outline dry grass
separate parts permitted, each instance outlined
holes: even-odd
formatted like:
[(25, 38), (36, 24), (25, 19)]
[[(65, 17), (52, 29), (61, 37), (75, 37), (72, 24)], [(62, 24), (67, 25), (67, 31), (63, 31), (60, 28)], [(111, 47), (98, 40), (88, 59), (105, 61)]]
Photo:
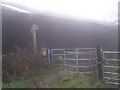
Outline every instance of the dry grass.
[(34, 58), (34, 56), (31, 50), (29, 50), (17, 48), (15, 52), (6, 54), (7, 55), (3, 55), (3, 59), (2, 64), (3, 67), (2, 68), (3, 74), (2, 72), (3, 76), (3, 82), (11, 82), (9, 81), (17, 76), (23, 75), (24, 73), (28, 73), (28, 72), (30, 73), (32, 71), (38, 71), (38, 70), (42, 72), (43, 70), (44, 72), (43, 68), (47, 68), (47, 64), (46, 66), (47, 63), (48, 65), (47, 60), (42, 60), (40, 59), (40, 55), (36, 58)]

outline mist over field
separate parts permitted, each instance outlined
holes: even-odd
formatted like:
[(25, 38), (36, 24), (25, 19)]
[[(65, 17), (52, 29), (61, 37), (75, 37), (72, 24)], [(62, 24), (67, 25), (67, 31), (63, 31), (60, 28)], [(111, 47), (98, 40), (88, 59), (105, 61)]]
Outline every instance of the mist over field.
[(10, 88), (118, 88), (120, 84), (119, 81), (120, 80), (119, 75), (119, 55), (120, 53), (118, 49), (119, 39), (119, 27), (120, 29), (119, 16), (120, 12), (118, 12), (119, 6), (118, 0), (57, 0), (3, 0), (0, 4), (2, 11), (2, 45), (1, 64), (2, 62), (1, 69), (2, 80), (1, 85), (3, 89)]
[(2, 23), (3, 32), (2, 36), (3, 36), (2, 44), (3, 48), (3, 53), (11, 52), (12, 51), (14, 46), (16, 46), (22, 48), (30, 48), (32, 45), (32, 36), (31, 32), (32, 24), (36, 24), (39, 26), (39, 30), (37, 32), (37, 42), (39, 47), (54, 48), (70, 48), (81, 47), (79, 48), (86, 47), (96, 47), (97, 43), (98, 44), (105, 50), (117, 50), (118, 42), (118, 33), (117, 26), (113, 25), (108, 25), (95, 22), (88, 20), (89, 21), (83, 20), (75, 20), (62, 18), (44, 15), (36, 15), (32, 14), (20, 13), (16, 11), (6, 8), (1, 8), (3, 9), (2, 14), (2, 19), (3, 25)]

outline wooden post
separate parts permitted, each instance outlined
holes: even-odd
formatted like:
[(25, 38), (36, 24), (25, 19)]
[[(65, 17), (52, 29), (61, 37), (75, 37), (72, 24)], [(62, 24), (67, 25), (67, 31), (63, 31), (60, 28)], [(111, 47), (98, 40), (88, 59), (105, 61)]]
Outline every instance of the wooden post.
[(97, 47), (97, 57), (98, 69), (98, 77), (102, 82), (103, 80), (104, 76), (103, 72), (104, 74), (103, 69), (103, 63), (102, 52), (102, 48), (101, 50), (99, 44)]
[(48, 51), (48, 60), (50, 64), (50, 53), (51, 53), (49, 48)]
[(77, 72), (79, 72), (79, 64), (78, 66), (79, 62), (78, 58), (79, 60), (78, 55), (78, 48), (76, 48), (76, 59), (77, 63), (76, 61), (77, 65)]
[(31, 31), (33, 35), (33, 48), (34, 56), (36, 57), (38, 54), (37, 45), (36, 34), (36, 30), (40, 29), (39, 28), (38, 25), (33, 24), (32, 27)]
[(64, 62), (64, 68), (62, 69), (67, 70), (68, 70), (67, 65), (66, 67), (67, 62), (66, 57), (66, 53), (65, 52), (67, 51), (64, 51), (64, 60), (63, 58)]
[(64, 53), (64, 65), (65, 67), (66, 61), (65, 52), (66, 52), (65, 50)]

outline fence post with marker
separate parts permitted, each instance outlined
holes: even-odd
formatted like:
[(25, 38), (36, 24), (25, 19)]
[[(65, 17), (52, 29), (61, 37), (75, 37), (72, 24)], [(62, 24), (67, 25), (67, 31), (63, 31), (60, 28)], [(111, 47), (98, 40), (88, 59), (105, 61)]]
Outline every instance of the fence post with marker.
[(97, 47), (97, 58), (98, 70), (98, 77), (102, 82), (104, 77), (103, 75), (104, 71), (103, 73), (103, 63), (102, 52), (102, 48), (101, 50), (99, 44)]

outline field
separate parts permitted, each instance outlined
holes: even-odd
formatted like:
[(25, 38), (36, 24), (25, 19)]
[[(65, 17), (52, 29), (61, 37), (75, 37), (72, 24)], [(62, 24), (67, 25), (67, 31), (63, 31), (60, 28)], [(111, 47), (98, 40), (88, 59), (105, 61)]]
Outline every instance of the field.
[[(104, 82), (100, 79), (98, 78), (99, 74), (97, 70), (98, 70), (98, 68), (97, 66), (93, 66), (92, 69), (90, 69), (89, 64), (93, 65), (89, 62), (84, 61), (84, 64), (81, 60), (78, 65), (80, 66), (78, 70), (80, 71), (74, 71), (79, 67), (75, 66), (76, 64), (76, 60), (75, 63), (73, 62), (66, 63), (71, 65), (76, 67), (75, 68), (70, 70), (70, 67), (66, 67), (66, 64), (64, 64), (64, 60), (63, 57), (59, 56), (55, 58), (51, 61), (47, 60), (47, 57), (40, 57), (37, 59), (34, 58), (32, 52), (31, 54), (29, 50), (25, 50), (19, 49), (17, 47), (17, 51), (13, 53), (8, 54), (3, 56), (3, 82), (2, 84), (3, 88), (114, 88), (118, 86), (116, 85), (108, 84)], [(84, 73), (86, 72), (88, 72), (89, 71), (93, 73)], [(77, 73), (70, 72), (72, 70)], [(80, 67), (84, 65), (86, 66), (84, 67)], [(85, 72), (83, 73), (79, 73), (81, 72)], [(87, 69), (86, 67), (87, 65)], [(111, 68), (110, 70), (112, 70)], [(113, 71), (115, 71), (114, 69)]]
[(56, 66), (49, 66), (49, 68), (46, 68), (42, 73), (38, 71), (39, 72), (32, 72), (32, 79), (28, 74), (24, 74), (24, 76), (16, 77), (13, 79), (8, 83), (3, 83), (3, 88), (36, 88), (36, 86), (33, 81), (33, 79), (36, 83), (38, 88), (111, 88), (115, 86), (112, 85), (103, 83), (98, 79), (97, 78), (95, 75), (84, 75), (76, 74), (72, 74), (66, 71), (61, 67), (57, 68)]

